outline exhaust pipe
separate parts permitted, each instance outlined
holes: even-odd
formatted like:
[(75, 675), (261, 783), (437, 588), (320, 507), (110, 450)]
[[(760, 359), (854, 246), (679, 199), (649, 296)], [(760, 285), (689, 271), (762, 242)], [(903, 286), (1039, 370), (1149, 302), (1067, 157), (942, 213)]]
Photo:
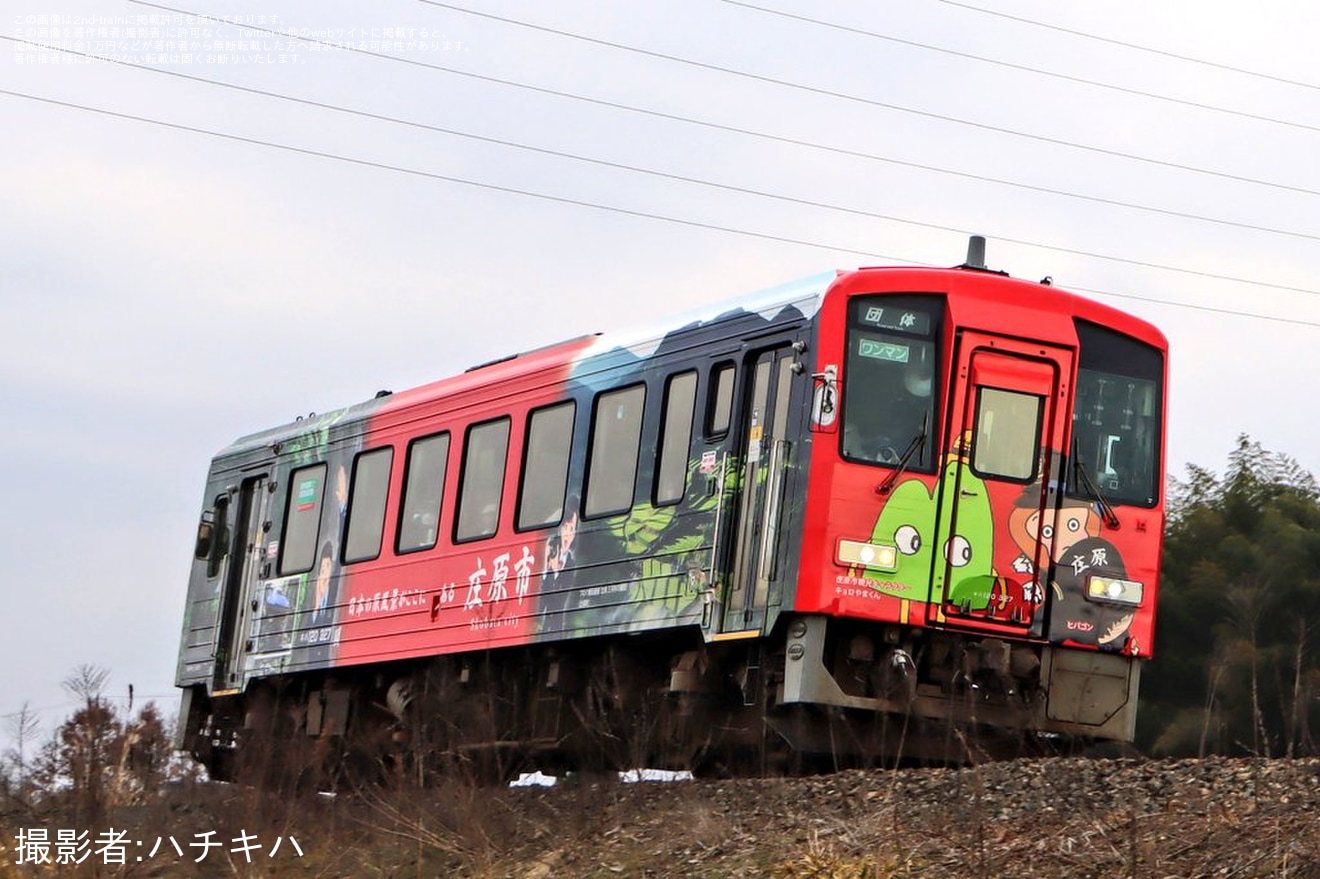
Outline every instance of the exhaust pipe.
[(986, 270), (985, 258), (986, 240), (984, 236), (978, 235), (972, 235), (969, 239), (967, 255), (963, 268), (978, 270)]

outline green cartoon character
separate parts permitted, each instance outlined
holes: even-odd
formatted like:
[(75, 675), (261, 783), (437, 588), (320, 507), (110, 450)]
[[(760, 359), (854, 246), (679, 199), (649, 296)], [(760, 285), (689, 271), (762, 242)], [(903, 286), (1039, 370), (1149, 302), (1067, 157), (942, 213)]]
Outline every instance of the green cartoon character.
[(943, 586), (948, 602), (954, 606), (970, 610), (982, 610), (989, 605), (995, 582), (993, 565), (994, 527), (992, 510), (984, 481), (975, 475), (969, 467), (962, 468), (959, 479), (960, 461), (949, 461), (943, 473), (938, 533), (943, 541), (942, 553), (948, 567), (936, 571), (937, 592), (946, 571), (948, 580)]
[(882, 545), (893, 545), (898, 549), (895, 571), (885, 571), (875, 568), (867, 568), (864, 575), (875, 590), (889, 595), (924, 602), (929, 602), (932, 549), (936, 515), (935, 502), (923, 482), (914, 478), (903, 482), (894, 488), (880, 514), (872, 533), (871, 543)]
[[(986, 607), (993, 584), (993, 521), (989, 499), (983, 481), (964, 468), (959, 482), (959, 460), (951, 460), (945, 465), (940, 484), (941, 505), (918, 478), (909, 479), (895, 487), (879, 516), (872, 534), (872, 543), (894, 545), (898, 550), (896, 571), (867, 568), (864, 575), (878, 592), (928, 603), (932, 599), (932, 581), (936, 600), (940, 599), (944, 581), (944, 564), (935, 565), (937, 548), (940, 562), (947, 561), (949, 601), (957, 605), (968, 603), (974, 608)], [(952, 499), (957, 500), (956, 512)]]

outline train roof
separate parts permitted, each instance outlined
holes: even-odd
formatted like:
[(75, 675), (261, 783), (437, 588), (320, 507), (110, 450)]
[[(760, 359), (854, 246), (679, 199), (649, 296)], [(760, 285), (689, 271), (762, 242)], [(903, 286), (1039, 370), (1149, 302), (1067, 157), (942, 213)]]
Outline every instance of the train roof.
[(1162, 349), (1167, 345), (1164, 335), (1150, 323), (1091, 299), (1047, 284), (1012, 278), (1003, 273), (968, 267), (937, 268), (913, 266), (885, 266), (823, 272), (769, 288), (721, 300), (658, 320), (604, 334), (585, 335), (473, 365), (464, 372), (397, 393), (381, 391), (374, 398), (326, 413), (305, 415), (287, 423), (242, 436), (218, 453), (216, 458), (227, 458), (287, 443), (301, 437), (358, 422), (384, 410), (402, 408), (418, 402), (468, 393), (489, 387), (493, 382), (515, 381), (548, 368), (567, 367), (614, 352), (637, 358), (649, 357), (666, 340), (686, 330), (710, 325), (724, 318), (755, 315), (770, 321), (792, 308), (803, 317), (814, 317), (832, 288), (864, 293), (869, 281), (881, 275), (889, 277), (911, 275), (914, 292), (954, 292), (1003, 307), (1039, 309), (1048, 302), (1048, 310), (1114, 327)]
[[(913, 281), (908, 293), (952, 293), (962, 298), (982, 300), (987, 305), (1048, 312), (1069, 318), (1075, 317), (1115, 329), (1163, 350), (1167, 350), (1167, 339), (1160, 329), (1146, 320), (1078, 293), (1054, 285), (1049, 277), (1038, 282), (1015, 278), (1004, 272), (968, 267), (875, 266), (840, 272), (836, 286), (850, 293), (864, 292), (870, 280), (881, 275), (891, 278), (910, 275)], [(886, 283), (886, 289), (895, 289)]]
[(794, 307), (806, 318), (814, 315), (838, 272), (823, 272), (809, 277), (719, 301), (644, 324), (604, 334), (599, 333), (577, 337), (477, 364), (461, 372), (399, 393), (381, 392), (375, 398), (325, 413), (307, 415), (284, 424), (241, 436), (215, 456), (220, 459), (283, 443), (309, 433), (362, 420), (383, 410), (443, 396), (457, 395), (487, 387), (494, 381), (510, 381), (552, 367), (564, 367), (619, 350), (639, 359), (651, 355), (665, 339), (683, 330), (709, 324), (727, 316), (756, 314), (768, 320)]

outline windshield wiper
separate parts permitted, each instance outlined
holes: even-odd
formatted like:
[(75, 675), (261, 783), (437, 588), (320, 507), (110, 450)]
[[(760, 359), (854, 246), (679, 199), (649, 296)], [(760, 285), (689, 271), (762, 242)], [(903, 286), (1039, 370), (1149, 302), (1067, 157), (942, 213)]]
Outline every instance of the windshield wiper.
[(1112, 529), (1118, 529), (1121, 523), (1112, 507), (1088, 473), (1078, 449), (1078, 439), (1074, 436), (1072, 445), (1073, 457), (1072, 466), (1093, 499), (1097, 501), (1106, 524)]
[(905, 450), (898, 460), (896, 467), (884, 481), (877, 486), (876, 490), (877, 494), (886, 494), (892, 489), (894, 484), (907, 468), (914, 456), (923, 449), (927, 438), (929, 413), (923, 414), (922, 424), (918, 432), (909, 443)]

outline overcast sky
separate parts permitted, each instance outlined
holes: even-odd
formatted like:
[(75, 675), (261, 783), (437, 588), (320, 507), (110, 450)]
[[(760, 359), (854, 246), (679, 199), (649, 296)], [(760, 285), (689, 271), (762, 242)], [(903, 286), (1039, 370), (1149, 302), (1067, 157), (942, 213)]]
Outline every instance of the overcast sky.
[[(81, 662), (108, 667), (112, 697), (134, 690), (174, 711), (173, 673), (192, 543), (209, 456), (246, 432), (425, 382), (507, 353), (640, 321), (837, 267), (962, 263), (968, 232), (989, 237), (988, 263), (1032, 281), (1044, 277), (1152, 320), (1172, 343), (1169, 450), (1174, 475), (1191, 462), (1220, 471), (1239, 432), (1320, 472), (1320, 442), (1311, 408), (1320, 380), (1320, 80), (1314, 48), (1320, 5), (1301, 2), (1045, 2), (1041, 0), (888, 0), (823, 4), (794, 0), (441, 4), (416, 0), (376, 3), (161, 0), (173, 10), (127, 0), (5, 0), (0, 28), (0, 448), (9, 474), (0, 498), (0, 716), (30, 701), (51, 728), (72, 706), (60, 683)], [(116, 58), (138, 68), (33, 48), (18, 38)], [(342, 48), (257, 31), (295, 32)]]

